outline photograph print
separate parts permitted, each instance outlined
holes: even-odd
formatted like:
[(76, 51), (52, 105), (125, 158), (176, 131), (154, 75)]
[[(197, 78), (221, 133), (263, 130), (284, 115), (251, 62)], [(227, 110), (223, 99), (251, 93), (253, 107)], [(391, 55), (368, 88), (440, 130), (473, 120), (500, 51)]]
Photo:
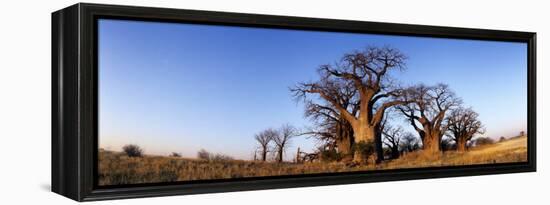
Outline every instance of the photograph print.
[(527, 43), (498, 41), (284, 29), (111, 19), (97, 19), (98, 114), (97, 181), (100, 186), (239, 179), (263, 177), (362, 172), (418, 168), (454, 167), (527, 162), (527, 47)]

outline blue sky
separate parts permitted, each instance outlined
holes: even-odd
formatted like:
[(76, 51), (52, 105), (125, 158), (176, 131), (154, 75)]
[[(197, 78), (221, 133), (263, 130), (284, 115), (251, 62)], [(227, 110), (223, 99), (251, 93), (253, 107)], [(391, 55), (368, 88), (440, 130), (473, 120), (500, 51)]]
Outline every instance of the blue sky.
[[(115, 150), (128, 143), (139, 144), (148, 154), (166, 154), (172, 152), (179, 152), (188, 157), (195, 157), (197, 151), (202, 148), (244, 159), (251, 159), (255, 145), (253, 135), (264, 129), (290, 123), (299, 128), (312, 125), (310, 121), (303, 117), (303, 104), (293, 100), (288, 88), (299, 82), (318, 80), (316, 70), (319, 65), (336, 62), (345, 53), (369, 46), (391, 46), (399, 49), (408, 56), (406, 71), (391, 73), (402, 85), (446, 83), (463, 99), (465, 105), (477, 111), (487, 130), (485, 135), (491, 137), (510, 136), (526, 129), (527, 119), (527, 44), (521, 43), (381, 35), (353, 34), (345, 33), (183, 24), (117, 20), (99, 20), (99, 147)], [(315, 146), (314, 140), (300, 137), (294, 140), (286, 154), (292, 155), (298, 146), (308, 151)]]

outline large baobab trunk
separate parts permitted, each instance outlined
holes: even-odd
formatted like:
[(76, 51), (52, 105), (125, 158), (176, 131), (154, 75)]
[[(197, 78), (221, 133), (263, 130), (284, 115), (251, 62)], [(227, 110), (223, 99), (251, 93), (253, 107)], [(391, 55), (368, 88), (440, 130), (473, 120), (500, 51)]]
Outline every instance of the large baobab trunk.
[[(360, 124), (361, 120), (358, 120), (358, 123), (354, 123), (357, 125), (353, 126), (354, 134), (354, 144), (359, 146), (355, 147), (354, 153), (354, 157), (353, 161), (357, 163), (363, 164), (367, 162), (370, 153), (366, 152), (364, 151), (366, 151), (364, 146), (372, 146), (372, 145), (375, 141), (375, 137), (378, 133), (378, 130), (373, 126), (368, 126), (370, 125), (365, 123), (367, 122), (361, 123)], [(378, 163), (378, 158), (377, 161)]]
[[(393, 106), (408, 103), (405, 101), (396, 100), (384, 103), (378, 108), (374, 114), (369, 114), (369, 109), (365, 110), (360, 110), (360, 117), (353, 122), (355, 123), (351, 123), (354, 131), (355, 143), (363, 143), (372, 146), (376, 155), (376, 163), (379, 163), (384, 160), (383, 148), (382, 143), (382, 135), (381, 124), (385, 114), (385, 110)], [(355, 154), (359, 154), (359, 156), (354, 158), (356, 162), (363, 163), (367, 160), (366, 157), (370, 157), (363, 154), (356, 151)], [(364, 159), (359, 160), (360, 156)], [(367, 108), (370, 106), (363, 106)]]
[(366, 117), (364, 117), (360, 116), (359, 118), (352, 123), (351, 123), (354, 133), (355, 142), (361, 142), (374, 141), (374, 138), (377, 131), (375, 128), (375, 126), (371, 126)]
[(442, 136), (442, 132), (438, 129), (434, 129), (432, 125), (429, 123), (424, 123), (423, 126), (423, 130), (419, 131), (421, 138), (423, 146), (423, 151), (427, 153), (435, 153), (439, 152), (441, 147), (440, 144)]
[(440, 151), (440, 142), (441, 136), (437, 133), (426, 133), (422, 141), (423, 145), (423, 149), (425, 152), (432, 153), (436, 153)]
[(467, 140), (464, 138), (458, 138), (456, 143), (457, 151), (460, 152), (465, 152), (466, 150), (466, 146)]

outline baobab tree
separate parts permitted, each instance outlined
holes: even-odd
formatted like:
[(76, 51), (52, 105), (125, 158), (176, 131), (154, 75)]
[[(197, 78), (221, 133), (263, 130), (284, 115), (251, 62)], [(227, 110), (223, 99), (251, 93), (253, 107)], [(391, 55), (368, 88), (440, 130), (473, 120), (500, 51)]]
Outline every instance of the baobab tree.
[(478, 119), (478, 114), (470, 108), (457, 108), (452, 111), (449, 116), (447, 121), (448, 125), (448, 129), (450, 132), (449, 137), (456, 143), (457, 151), (462, 152), (466, 151), (466, 146), (467, 142), (471, 140), (476, 134), (483, 134), (485, 131), (482, 124)]
[(277, 162), (282, 162), (283, 160), (283, 154), (285, 150), (290, 143), (290, 141), (293, 137), (297, 136), (297, 129), (289, 124), (284, 124), (273, 137), (272, 139), (276, 147), (276, 158)]
[(408, 89), (403, 96), (407, 96), (406, 98), (411, 100), (414, 102), (408, 104), (399, 106), (398, 108), (406, 117), (410, 124), (418, 133), (422, 141), (423, 150), (427, 152), (439, 152), (441, 139), (447, 130), (446, 117), (448, 112), (460, 105), (461, 101), (447, 85), (443, 84), (438, 84), (434, 86), (428, 86), (421, 84), (420, 85), (414, 86)]
[(265, 130), (264, 130), (254, 136), (255, 139), (259, 145), (259, 149), (261, 157), (261, 161), (263, 161), (265, 162), (267, 158), (267, 154), (269, 151), (269, 145), (272, 140), (278, 135), (278, 132), (275, 130), (270, 128)]
[[(305, 116), (310, 118), (316, 124), (319, 129), (310, 131), (303, 134), (309, 134), (314, 136), (321, 141), (327, 146), (336, 149), (343, 157), (352, 156), (353, 134), (353, 130), (349, 122), (345, 120), (339, 110), (329, 103), (322, 104), (319, 102), (315, 102), (309, 99), (306, 104)], [(330, 84), (332, 90), (331, 93), (338, 101), (344, 107), (353, 115), (356, 115), (359, 108), (356, 95), (358, 95), (354, 87), (349, 83), (337, 83), (335, 82)]]
[(420, 147), (418, 138), (413, 135), (412, 133), (408, 132), (407, 132), (401, 137), (400, 144), (401, 149), (400, 147), (401, 152), (412, 152), (418, 150)]
[(385, 123), (384, 128), (382, 133), (384, 137), (383, 142), (391, 151), (391, 155), (390, 157), (391, 159), (395, 159), (399, 158), (400, 154), (400, 146), (402, 137), (406, 134), (402, 127), (394, 127), (386, 124)]
[[(396, 49), (388, 47), (369, 47), (364, 50), (358, 51), (347, 54), (337, 63), (333, 65), (323, 65), (319, 67), (320, 80), (316, 82), (306, 83), (301, 83), (291, 89), (295, 96), (305, 98), (305, 94), (316, 94), (332, 105), (351, 126), (353, 130), (355, 144), (370, 144), (374, 142), (375, 148), (377, 155), (377, 162), (383, 161), (383, 155), (380, 123), (384, 117), (385, 111), (390, 107), (406, 103), (405, 101), (394, 99), (401, 94), (401, 89), (397, 89), (391, 82), (387, 73), (392, 70), (404, 70), (406, 56)], [(334, 94), (333, 83), (350, 83), (357, 92), (358, 102), (358, 110), (357, 114), (351, 113)], [(367, 160), (361, 151), (356, 150), (354, 154), (354, 162), (363, 163)]]

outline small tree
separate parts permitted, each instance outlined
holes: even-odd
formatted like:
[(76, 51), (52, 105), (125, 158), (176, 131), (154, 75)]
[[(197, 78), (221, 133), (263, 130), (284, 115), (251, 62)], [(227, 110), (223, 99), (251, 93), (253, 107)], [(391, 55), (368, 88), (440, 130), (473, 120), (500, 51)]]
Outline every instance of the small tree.
[(443, 138), (440, 143), (440, 147), (441, 151), (448, 151), (454, 149), (455, 149), (456, 145), (456, 143), (452, 140), (454, 139), (448, 138)]
[(502, 135), (499, 139), (499, 142), (502, 142), (506, 140), (507, 139), (503, 136)]
[(276, 146), (277, 151), (277, 155), (276, 158), (277, 162), (282, 162), (283, 160), (283, 153), (290, 143), (290, 141), (293, 137), (297, 136), (297, 129), (289, 124), (284, 124), (280, 129), (277, 135), (274, 135), (273, 139), (272, 139)]
[(420, 145), (419, 142), (420, 140), (411, 133), (408, 132), (402, 136), (400, 145), (401, 149), (400, 147), (401, 152), (412, 152), (417, 150), (420, 149)]
[(384, 137), (383, 139), (383, 143), (390, 149), (391, 153), (390, 157), (391, 159), (395, 159), (399, 158), (400, 153), (399, 149), (401, 138), (406, 134), (402, 127), (393, 127), (389, 125), (384, 125), (384, 128), (382, 133)]
[(143, 155), (143, 150), (137, 145), (131, 144), (129, 144), (122, 147), (124, 153), (129, 157), (142, 157)]
[(270, 128), (265, 130), (264, 130), (254, 136), (255, 141), (256, 140), (259, 145), (261, 161), (266, 161), (267, 159), (267, 154), (269, 151), (270, 147), (270, 143), (278, 134), (279, 133), (275, 130)]

